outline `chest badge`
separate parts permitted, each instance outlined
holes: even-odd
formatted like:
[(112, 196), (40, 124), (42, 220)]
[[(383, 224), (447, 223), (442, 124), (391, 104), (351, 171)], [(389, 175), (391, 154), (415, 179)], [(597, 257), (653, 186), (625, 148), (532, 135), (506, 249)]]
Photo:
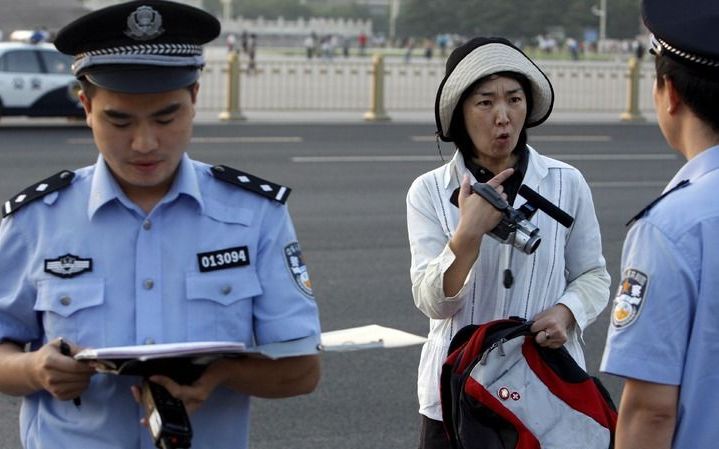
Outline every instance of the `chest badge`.
[(312, 287), (307, 267), (303, 261), (300, 247), (298, 242), (293, 242), (285, 247), (284, 250), (285, 259), (287, 267), (297, 287), (305, 294), (311, 297), (313, 296)]
[(68, 253), (56, 259), (45, 259), (44, 268), (44, 272), (63, 278), (70, 278), (92, 270), (92, 258), (84, 259)]

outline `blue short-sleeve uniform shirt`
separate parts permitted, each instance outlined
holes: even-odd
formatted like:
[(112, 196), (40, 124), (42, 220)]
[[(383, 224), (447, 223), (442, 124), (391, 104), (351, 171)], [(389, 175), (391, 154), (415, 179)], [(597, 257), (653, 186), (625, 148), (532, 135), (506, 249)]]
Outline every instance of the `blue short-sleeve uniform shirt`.
[[(95, 165), (78, 170), (70, 186), (37, 200), (1, 221), (0, 233), (0, 339), (39, 346), (60, 336), (82, 347), (102, 347), (188, 341), (226, 340), (255, 345), (315, 336), (320, 336), (318, 313), (291, 219), (284, 205), (215, 178), (209, 166), (184, 156), (170, 191), (148, 215), (126, 198), (101, 157)], [(69, 401), (59, 401), (43, 391), (24, 398), (21, 411), (21, 441), (27, 449), (56, 447), (153, 448), (147, 430), (137, 424), (144, 413), (134, 401), (128, 389), (139, 380), (128, 376), (94, 375), (78, 409)], [(220, 387), (193, 416), (193, 448), (247, 448), (249, 397)]]
[(634, 224), (627, 235), (622, 256), (622, 280), (613, 304), (612, 317), (601, 367), (604, 372), (654, 383), (680, 386), (677, 427), (673, 444), (674, 448), (702, 448), (715, 447), (719, 438), (719, 371), (716, 367), (719, 362), (719, 199), (719, 147), (711, 147), (688, 161), (667, 187), (667, 191), (686, 179), (690, 182), (667, 195)]

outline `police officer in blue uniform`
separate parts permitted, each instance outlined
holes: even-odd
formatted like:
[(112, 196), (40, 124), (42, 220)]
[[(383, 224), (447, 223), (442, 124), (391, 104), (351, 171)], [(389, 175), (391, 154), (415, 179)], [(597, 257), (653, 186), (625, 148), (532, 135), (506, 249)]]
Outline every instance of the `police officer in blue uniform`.
[[(27, 449), (54, 447), (121, 448), (153, 448), (149, 433), (138, 424), (145, 414), (131, 392), (139, 380), (131, 376), (101, 375), (61, 351), (61, 341), (68, 343), (70, 356), (82, 348), (215, 340), (242, 342), (248, 346), (300, 339), (319, 341), (319, 318), (307, 271), (285, 202), (290, 189), (225, 166), (212, 166), (192, 160), (185, 152), (190, 140), (204, 44), (219, 36), (219, 21), (202, 10), (163, 0), (131, 1), (92, 12), (60, 30), (55, 43), (59, 50), (75, 56), (73, 71), (82, 84), (81, 100), (100, 155), (95, 164), (75, 171), (66, 170), (37, 183), (2, 204), (0, 244), (0, 392), (23, 397), (20, 421), (22, 445)], [(273, 360), (250, 358), (217, 360), (192, 384), (184, 385), (162, 375), (151, 378), (182, 400), (190, 413), (194, 435), (192, 448), (247, 448), (250, 396), (285, 397), (312, 392), (319, 380), (319, 362), (316, 354)]]
[(614, 300), (610, 327), (601, 367), (602, 371), (626, 378), (620, 404), (616, 449), (713, 448), (719, 444), (719, 370), (715, 369), (719, 361), (719, 233), (719, 131), (719, 4), (714, 0), (697, 0), (688, 5), (670, 0), (643, 0), (642, 8), (643, 21), (653, 35), (651, 52), (655, 55), (656, 79), (653, 92), (659, 126), (669, 145), (688, 160), (668, 184), (663, 194), (633, 219), (623, 249), (622, 280)]

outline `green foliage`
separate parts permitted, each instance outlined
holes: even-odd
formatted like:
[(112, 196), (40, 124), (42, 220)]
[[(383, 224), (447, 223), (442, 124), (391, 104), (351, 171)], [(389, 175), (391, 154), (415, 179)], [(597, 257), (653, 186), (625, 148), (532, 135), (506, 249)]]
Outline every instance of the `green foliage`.
[[(528, 39), (553, 29), (563, 29), (565, 35), (581, 38), (586, 28), (598, 28), (599, 17), (593, 15), (591, 9), (593, 5), (600, 5), (598, 0), (403, 0), (398, 19), (397, 28), (399, 36), (431, 36), (442, 33), (455, 33), (465, 35), (500, 35), (515, 39)], [(639, 33), (639, 0), (607, 0), (607, 37), (612, 38), (630, 38)]]

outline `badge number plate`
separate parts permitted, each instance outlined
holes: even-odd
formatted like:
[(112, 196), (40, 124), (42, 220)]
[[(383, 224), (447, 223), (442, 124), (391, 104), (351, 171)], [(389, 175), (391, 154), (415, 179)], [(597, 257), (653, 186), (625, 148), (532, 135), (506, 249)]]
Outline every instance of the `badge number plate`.
[(250, 265), (249, 254), (247, 246), (241, 246), (197, 254), (198, 263), (200, 272), (207, 272)]

